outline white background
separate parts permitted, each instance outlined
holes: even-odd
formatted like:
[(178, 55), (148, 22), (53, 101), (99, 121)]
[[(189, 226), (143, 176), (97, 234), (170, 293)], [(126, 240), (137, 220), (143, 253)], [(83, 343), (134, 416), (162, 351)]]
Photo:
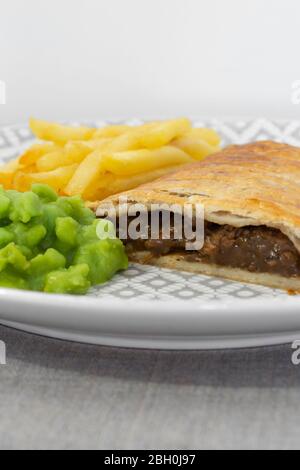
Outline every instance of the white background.
[(160, 117), (182, 115), (206, 116), (242, 115), (246, 116), (300, 117), (300, 107), (291, 104), (291, 83), (300, 78), (300, 0), (50, 0), (0, 0), (0, 79), (7, 83), (7, 105), (0, 105), (0, 124), (26, 121), (30, 115), (48, 119), (71, 120), (107, 117)]

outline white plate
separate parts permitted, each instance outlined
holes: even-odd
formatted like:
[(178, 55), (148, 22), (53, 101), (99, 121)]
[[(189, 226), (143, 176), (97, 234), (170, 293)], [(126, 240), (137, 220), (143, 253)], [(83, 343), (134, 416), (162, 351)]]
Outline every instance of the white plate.
[[(292, 342), (300, 337), (300, 296), (292, 297), (281, 291), (258, 286), (237, 283), (220, 279), (143, 266), (132, 265), (127, 272), (118, 275), (108, 284), (95, 288), (85, 297), (60, 296), (4, 289), (0, 289), (0, 323), (30, 332), (58, 338), (97, 344), (128, 347), (178, 349), (203, 349), (259, 346)], [(254, 140), (269, 139), (300, 145), (300, 122), (276, 122), (262, 119), (251, 121), (241, 121), (194, 120), (196, 125), (205, 125), (214, 127), (222, 134), (224, 144), (243, 143)], [(15, 126), (0, 130), (0, 160), (6, 161), (14, 157), (32, 141), (32, 136), (26, 127)]]

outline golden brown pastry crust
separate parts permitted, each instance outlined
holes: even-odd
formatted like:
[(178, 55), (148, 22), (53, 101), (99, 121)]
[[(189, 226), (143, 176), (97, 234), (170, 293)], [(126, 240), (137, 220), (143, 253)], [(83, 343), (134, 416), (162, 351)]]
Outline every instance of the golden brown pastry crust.
[[(237, 227), (252, 225), (256, 226), (263, 225), (281, 230), (294, 244), (300, 253), (300, 149), (295, 147), (270, 141), (266, 141), (242, 145), (234, 145), (199, 162), (185, 166), (175, 172), (123, 194), (128, 197), (129, 201), (141, 203), (150, 208), (151, 204), (203, 204), (205, 211), (205, 220), (219, 224), (227, 224)], [(256, 282), (283, 288), (300, 289), (300, 279), (288, 279), (278, 276), (260, 274), (254, 279), (252, 274), (237, 269), (216, 267), (216, 271), (200, 263), (190, 263), (175, 261), (174, 255), (158, 258), (155, 262), (161, 266), (211, 274), (249, 282)], [(118, 208), (120, 194), (100, 202), (100, 208), (106, 207), (112, 204)]]

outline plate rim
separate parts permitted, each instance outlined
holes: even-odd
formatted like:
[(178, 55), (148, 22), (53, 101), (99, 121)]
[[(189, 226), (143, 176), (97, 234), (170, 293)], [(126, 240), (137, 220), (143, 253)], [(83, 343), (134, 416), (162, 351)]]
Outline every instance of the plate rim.
[[(237, 312), (243, 303), (252, 309), (264, 307), (267, 312), (270, 308), (270, 304), (276, 304), (277, 308), (283, 307), (295, 309), (296, 307), (300, 307), (300, 295), (294, 295), (288, 294), (277, 297), (260, 298), (224, 298), (221, 303), (219, 300), (212, 299), (201, 301), (201, 299), (197, 300), (179, 299), (169, 300), (152, 299), (146, 300), (137, 298), (131, 299), (108, 298), (95, 296), (67, 294), (51, 294), (49, 293), (0, 287), (0, 302), (5, 299), (15, 303), (24, 302), (35, 302), (41, 304), (49, 304), (53, 307), (65, 305), (77, 309), (90, 304), (91, 307), (99, 307), (99, 302), (108, 309), (114, 309), (117, 307), (124, 307), (124, 304), (129, 304), (132, 311), (140, 310), (141, 307), (146, 308), (155, 303), (156, 306), (164, 307), (167, 312), (181, 311), (183, 307), (193, 310), (206, 310), (209, 303), (213, 312), (216, 306), (223, 311)], [(152, 315), (156, 315), (155, 311)]]

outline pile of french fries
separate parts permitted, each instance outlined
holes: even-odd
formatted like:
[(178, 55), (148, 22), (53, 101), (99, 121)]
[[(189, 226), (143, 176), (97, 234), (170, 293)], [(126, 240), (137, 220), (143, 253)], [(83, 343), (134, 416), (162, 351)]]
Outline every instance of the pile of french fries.
[(173, 120), (151, 122), (139, 126), (113, 125), (97, 129), (85, 127), (73, 127), (32, 119), (30, 121), (30, 127), (33, 133), (41, 142), (34, 144), (17, 159), (0, 168), (0, 183), (6, 189), (14, 189), (20, 191), (28, 191), (33, 183), (42, 183), (50, 185), (61, 195), (80, 195), (85, 201), (94, 201), (101, 200), (111, 195), (134, 188), (141, 184), (152, 181), (157, 178), (176, 169), (181, 165), (202, 159), (220, 150), (220, 138), (214, 130), (203, 128), (194, 128), (187, 118)]

